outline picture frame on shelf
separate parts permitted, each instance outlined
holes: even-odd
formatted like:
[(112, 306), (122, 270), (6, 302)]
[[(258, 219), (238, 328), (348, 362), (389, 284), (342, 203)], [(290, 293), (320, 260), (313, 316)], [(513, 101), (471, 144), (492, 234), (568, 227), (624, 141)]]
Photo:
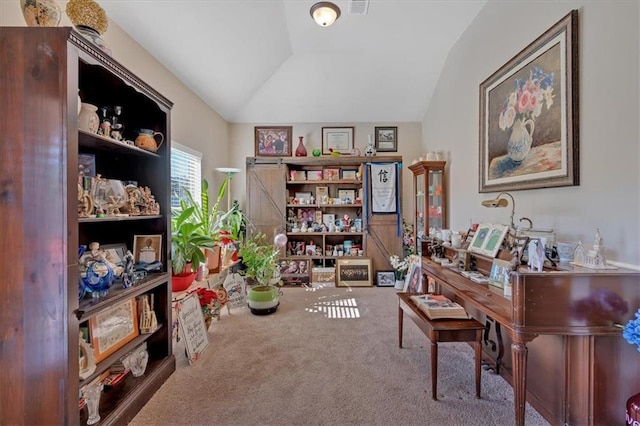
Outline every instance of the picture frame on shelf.
[(341, 258), (336, 258), (336, 287), (372, 287), (372, 263), (370, 258), (351, 259)]
[(491, 257), (495, 257), (507, 233), (509, 228), (507, 225), (495, 224), (480, 224), (477, 229), (469, 246), (469, 251), (485, 255)]
[(356, 189), (350, 189), (352, 188), (348, 189), (338, 189), (337, 192), (337, 196), (340, 200), (344, 200), (348, 199), (350, 201), (343, 203), (346, 204), (353, 204), (355, 203), (356, 195)]
[(142, 262), (147, 263), (152, 263), (161, 260), (162, 246), (162, 235), (134, 235), (133, 248), (134, 263)]
[(106, 259), (113, 264), (117, 265), (116, 266), (124, 268), (126, 263), (125, 256), (127, 252), (127, 247), (125, 243), (118, 243), (116, 244), (111, 244), (101, 245), (100, 249), (104, 251)]
[(326, 186), (320, 186), (316, 187), (316, 202), (320, 204), (328, 204), (329, 194), (329, 188)]
[(325, 168), (323, 171), (323, 176), (324, 180), (330, 180), (328, 181), (339, 180), (340, 178), (340, 169), (334, 168)]
[(398, 148), (397, 143), (397, 127), (375, 127), (374, 130), (375, 147), (377, 152), (397, 152)]
[(318, 181), (323, 180), (323, 171), (321, 170), (308, 170), (307, 173), (307, 180), (312, 181)]
[[(578, 133), (579, 129), (578, 44), (578, 11), (574, 9), (480, 84), (479, 193), (578, 185), (579, 179)], [(525, 102), (531, 93), (538, 93), (537, 102)], [(525, 84), (530, 88), (524, 91)]]
[(78, 176), (96, 177), (95, 154), (80, 153), (78, 155)]
[(298, 191), (294, 193), (294, 198), (301, 204), (309, 204), (313, 193), (310, 191)]
[(504, 286), (510, 283), (510, 278), (511, 266), (509, 261), (498, 259), (493, 259), (492, 266), (490, 272), (489, 280), (489, 284), (499, 288), (504, 289)]
[(97, 363), (103, 360), (139, 335), (137, 312), (135, 297), (122, 303), (109, 308), (89, 319), (89, 333), (96, 362)]
[(322, 127), (322, 155), (329, 155), (333, 152), (337, 152), (344, 155), (350, 155), (354, 147), (354, 127)]
[(270, 157), (284, 157), (292, 155), (292, 126), (257, 126), (254, 128), (255, 138), (255, 156)]
[(358, 169), (341, 169), (341, 180), (357, 180), (357, 175)]
[(376, 270), (376, 286), (381, 287), (393, 287), (395, 284), (395, 271), (391, 270)]

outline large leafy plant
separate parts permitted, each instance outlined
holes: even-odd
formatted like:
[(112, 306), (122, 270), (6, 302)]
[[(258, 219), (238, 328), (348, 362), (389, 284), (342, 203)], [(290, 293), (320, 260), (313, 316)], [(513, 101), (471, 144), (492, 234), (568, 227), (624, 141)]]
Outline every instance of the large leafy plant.
[(181, 201), (181, 209), (172, 217), (171, 232), (172, 267), (174, 275), (182, 273), (189, 262), (192, 270), (197, 270), (198, 266), (206, 260), (203, 249), (209, 249), (214, 247), (216, 243), (215, 239), (203, 231), (203, 223), (194, 220), (194, 213), (197, 209), (193, 206), (189, 206), (183, 201)]
[(262, 285), (269, 285), (270, 280), (273, 278), (278, 266), (276, 259), (278, 255), (278, 250), (269, 242), (263, 233), (258, 232), (243, 241), (239, 250), (239, 254), (246, 268), (244, 275), (256, 281)]

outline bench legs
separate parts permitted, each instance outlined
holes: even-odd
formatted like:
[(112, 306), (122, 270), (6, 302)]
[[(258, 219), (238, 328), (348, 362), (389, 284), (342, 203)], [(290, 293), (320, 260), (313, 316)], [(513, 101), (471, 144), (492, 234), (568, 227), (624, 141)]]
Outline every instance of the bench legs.
[(435, 340), (431, 340), (431, 369), (432, 399), (437, 401), (437, 367), (438, 347), (437, 340), (433, 339)]

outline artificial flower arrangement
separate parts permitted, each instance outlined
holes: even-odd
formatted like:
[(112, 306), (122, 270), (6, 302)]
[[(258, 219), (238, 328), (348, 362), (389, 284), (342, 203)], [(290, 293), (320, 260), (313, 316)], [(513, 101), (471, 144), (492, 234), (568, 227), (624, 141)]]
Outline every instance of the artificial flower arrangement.
[(390, 255), (390, 262), (392, 266), (395, 270), (395, 276), (396, 280), (403, 280), (405, 277), (410, 266), (414, 263), (419, 261), (420, 259), (417, 255), (413, 254), (406, 256), (402, 260), (396, 255)]
[(535, 119), (542, 113), (542, 109), (546, 104), (547, 110), (554, 104), (553, 86), (554, 74), (552, 73), (546, 74), (540, 67), (533, 67), (528, 79), (516, 79), (514, 83), (515, 89), (505, 101), (499, 117), (499, 126), (501, 130), (505, 131), (513, 126), (517, 119), (523, 122), (528, 119)]
[(403, 253), (405, 257), (411, 255), (415, 253), (415, 248), (414, 229), (413, 224), (407, 223), (403, 217), (402, 222), (402, 235)]
[(208, 329), (213, 319), (217, 317), (219, 320), (220, 310), (224, 304), (222, 299), (219, 295), (217, 291), (206, 288), (199, 288), (195, 291), (201, 307), (205, 321), (206, 328)]
[(630, 319), (623, 329), (622, 336), (629, 344), (636, 345), (638, 351), (640, 352), (640, 308), (635, 314), (635, 319)]

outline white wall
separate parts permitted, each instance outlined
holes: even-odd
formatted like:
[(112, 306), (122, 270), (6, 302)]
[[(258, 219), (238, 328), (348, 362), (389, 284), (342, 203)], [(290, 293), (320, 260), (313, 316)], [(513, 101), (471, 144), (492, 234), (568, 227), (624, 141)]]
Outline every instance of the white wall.
[[(244, 169), (246, 157), (255, 157), (254, 127), (271, 125), (278, 126), (293, 126), (293, 151), (298, 146), (298, 136), (302, 136), (309, 156), (314, 148), (322, 148), (322, 127), (341, 126), (354, 127), (354, 146), (360, 148), (363, 154), (370, 134), (374, 135), (374, 127), (397, 126), (398, 152), (381, 152), (380, 155), (402, 156), (405, 167), (403, 174), (403, 216), (409, 220), (412, 220), (412, 173), (406, 166), (410, 164), (413, 159), (422, 155), (422, 134), (421, 123), (415, 122), (392, 123), (249, 123), (232, 123), (230, 133), (230, 155), (233, 160), (232, 166)], [(243, 172), (233, 179), (233, 192), (240, 201), (241, 205), (245, 206), (245, 188), (246, 182), (245, 177)]]
[[(215, 192), (225, 176), (215, 171), (215, 167), (225, 166), (228, 162), (229, 131), (228, 123), (165, 68), (114, 22), (110, 20), (108, 29), (103, 38), (112, 51), (114, 58), (164, 96), (175, 104), (171, 112), (171, 135), (173, 140), (203, 153), (203, 177), (210, 181), (211, 192)], [(26, 26), (20, 8), (20, 1), (0, 1), (0, 26)], [(63, 11), (62, 26), (72, 26), (65, 13), (66, 2), (57, 1)]]
[(478, 189), (478, 143), (479, 84), (550, 27), (573, 9), (579, 9), (579, 48), (580, 186), (516, 191), (511, 192), (516, 201), (515, 221), (524, 216), (531, 218), (537, 228), (556, 228), (559, 240), (580, 240), (587, 246), (591, 245), (596, 228), (600, 228), (606, 246), (609, 259), (640, 266), (640, 219), (639, 80), (640, 44), (638, 1), (548, 1), (508, 2), (490, 0), (458, 41), (450, 53), (423, 122), (423, 141), (426, 150), (441, 149), (450, 151), (450, 187), (449, 208), (451, 229), (467, 229), (471, 217), (480, 217), (489, 222), (508, 223), (510, 210), (506, 209), (488, 209), (480, 206), (481, 200), (491, 198), (497, 194), (479, 194)]

